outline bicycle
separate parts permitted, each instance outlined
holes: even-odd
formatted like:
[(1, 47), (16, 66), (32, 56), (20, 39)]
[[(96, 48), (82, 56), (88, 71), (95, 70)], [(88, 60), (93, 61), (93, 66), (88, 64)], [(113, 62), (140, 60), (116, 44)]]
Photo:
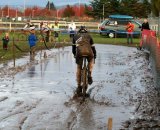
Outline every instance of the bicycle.
[(87, 56), (83, 56), (82, 68), (81, 73), (81, 78), (82, 86), (82, 90), (83, 102), (85, 99), (86, 95), (86, 91), (88, 87), (88, 69), (87, 60)]

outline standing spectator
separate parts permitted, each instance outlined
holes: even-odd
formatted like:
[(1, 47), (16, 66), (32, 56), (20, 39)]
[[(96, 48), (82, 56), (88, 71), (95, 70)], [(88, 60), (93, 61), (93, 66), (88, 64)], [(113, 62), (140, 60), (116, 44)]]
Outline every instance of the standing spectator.
[(58, 21), (55, 21), (55, 23), (53, 27), (54, 29), (54, 36), (57, 42), (59, 36), (59, 32), (60, 32)]
[(147, 19), (144, 19), (144, 23), (143, 21), (141, 31), (143, 31), (143, 29), (150, 30), (149, 24)]
[(2, 38), (3, 44), (3, 48), (4, 50), (8, 50), (9, 37), (9, 34), (7, 33), (4, 34), (6, 35)]
[(31, 34), (29, 35), (28, 40), (30, 48), (30, 55), (33, 56), (35, 55), (35, 48), (37, 40), (37, 38), (35, 34), (35, 31), (33, 30), (31, 30)]
[(126, 28), (127, 34), (127, 43), (129, 44), (133, 44), (133, 37), (134, 25), (129, 21)]
[(68, 29), (70, 36), (70, 38), (73, 38), (76, 32), (76, 25), (73, 21), (68, 25)]
[[(145, 30), (150, 30), (149, 24), (147, 19), (144, 19), (144, 22), (142, 24), (141, 30), (142, 32), (145, 28)], [(142, 34), (141, 40), (140, 43), (139, 48), (141, 51), (143, 43), (142, 42), (143, 36), (143, 32)]]

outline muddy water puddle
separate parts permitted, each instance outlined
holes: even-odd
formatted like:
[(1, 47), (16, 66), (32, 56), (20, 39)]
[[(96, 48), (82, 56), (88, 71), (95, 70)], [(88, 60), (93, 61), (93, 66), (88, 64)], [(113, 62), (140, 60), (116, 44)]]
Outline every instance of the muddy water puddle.
[[(106, 130), (108, 118), (113, 118), (113, 130), (118, 130), (122, 127), (122, 123), (131, 118), (138, 102), (138, 98), (145, 90), (145, 83), (141, 81), (147, 74), (150, 75), (150, 72), (147, 71), (147, 63), (145, 56), (142, 52), (138, 52), (135, 48), (107, 45), (96, 45), (97, 51), (97, 57), (94, 68), (93, 75), (94, 83), (89, 87), (88, 92), (91, 96), (81, 105), (78, 100), (73, 100), (74, 91), (76, 90), (76, 82), (75, 78), (76, 72), (76, 67), (75, 60), (71, 52), (71, 47), (56, 49), (51, 50), (53, 51), (46, 51), (47, 55), (47, 58), (43, 58), (44, 51), (37, 53), (35, 60), (30, 61), (29, 57), (18, 60), (17, 65), (26, 65), (23, 71), (11, 76), (6, 79), (1, 78), (0, 93), (0, 130), (67, 130), (65, 129), (74, 130)], [(7, 63), (11, 65), (13, 63)]]

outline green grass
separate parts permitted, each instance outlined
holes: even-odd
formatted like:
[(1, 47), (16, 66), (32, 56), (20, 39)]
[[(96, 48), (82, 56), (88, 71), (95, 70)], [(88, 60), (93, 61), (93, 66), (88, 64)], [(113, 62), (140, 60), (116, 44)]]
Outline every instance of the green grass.
[[(4, 61), (13, 59), (13, 36), (14, 38), (14, 43), (22, 50), (26, 52), (22, 52), (15, 48), (15, 57), (18, 58), (19, 58), (25, 55), (30, 51), (27, 39), (27, 34), (23, 34), (22, 32), (17, 32), (13, 33), (14, 32), (10, 33), (10, 41), (8, 47), (9, 47), (7, 51), (3, 50), (2, 47), (2, 41), (0, 41), (0, 62), (4, 62)], [(92, 38), (93, 36), (94, 43), (101, 44), (108, 44), (117, 45), (130, 46), (134, 47), (138, 45), (139, 45), (140, 39), (136, 38), (133, 39), (134, 44), (130, 45), (127, 44), (127, 39), (125, 38), (108, 38), (105, 36), (100, 36), (100, 35), (95, 33), (91, 33)], [(64, 43), (63, 44), (64, 45), (70, 45), (70, 40), (69, 35), (65, 34), (60, 34), (60, 38), (59, 39), (60, 43)], [(46, 49), (46, 48), (43, 41), (42, 40), (42, 36), (40, 34), (36, 34), (39, 40), (37, 43), (36, 48), (36, 50)], [(52, 33), (52, 42), (47, 43), (47, 45), (49, 48), (53, 48), (54, 46), (54, 38)], [(4, 35), (4, 32), (1, 36), (0, 34), (0, 38), (1, 40)], [(62, 44), (61, 44), (57, 44), (57, 47), (61, 46)]]
[[(12, 34), (14, 33), (11, 33), (10, 36), (10, 41), (8, 45), (8, 50), (3, 50), (3, 45), (2, 40), (0, 40), (0, 62), (2, 62), (13, 59), (13, 40), (15, 45), (16, 44), (22, 51), (18, 50), (15, 46), (14, 49), (15, 50), (14, 53), (16, 58), (20, 58), (24, 56), (29, 53), (30, 50), (29, 45), (27, 39), (28, 36), (20, 33), (15, 32), (17, 33)], [(59, 47), (63, 45), (65, 46), (70, 45), (69, 42), (69, 35), (68, 37), (66, 36), (60, 36), (60, 40), (59, 38), (60, 43), (56, 43), (56, 47)], [(38, 41), (36, 46), (36, 50), (41, 50), (48, 49), (45, 46), (45, 45), (42, 39), (42, 36), (38, 34), (37, 36), (39, 40)], [(48, 48), (51, 48), (55, 47), (55, 42), (53, 38), (51, 42), (46, 43)], [(3, 33), (0, 38), (1, 39), (4, 35)], [(14, 41), (13, 39), (14, 36)]]
[(95, 43), (102, 44), (108, 44), (117, 45), (128, 46), (135, 47), (139, 45), (140, 39), (141, 38), (133, 38), (133, 44), (132, 45), (128, 45), (127, 42), (127, 38), (109, 38), (106, 36), (101, 36), (98, 34), (92, 34), (93, 39)]

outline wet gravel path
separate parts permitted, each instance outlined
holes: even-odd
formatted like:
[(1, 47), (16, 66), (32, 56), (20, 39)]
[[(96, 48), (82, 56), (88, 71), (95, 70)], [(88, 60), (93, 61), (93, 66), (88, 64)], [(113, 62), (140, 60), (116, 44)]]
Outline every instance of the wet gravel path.
[[(35, 61), (30, 61), (28, 56), (18, 61), (18, 67), (14, 68), (7, 67), (9, 68), (7, 69), (3, 67), (0, 70), (0, 79), (1, 83), (0, 88), (0, 130), (91, 130), (105, 130), (107, 126), (107, 121), (109, 117), (113, 118), (113, 130), (128, 129), (133, 129), (138, 119), (143, 119), (142, 116), (148, 119), (149, 112), (155, 119), (155, 115), (158, 115), (157, 107), (153, 108), (157, 103), (156, 91), (153, 85), (153, 79), (149, 62), (145, 53), (137, 50), (135, 48), (107, 45), (98, 45), (96, 46), (98, 54), (95, 65), (93, 75), (94, 83), (89, 87), (88, 92), (91, 97), (81, 104), (79, 99), (74, 100), (72, 97), (76, 88), (75, 73), (75, 61), (71, 53), (71, 46), (63, 49), (56, 49), (47, 52), (48, 57), (44, 59), (38, 52)], [(147, 113), (145, 117), (145, 113)]]

